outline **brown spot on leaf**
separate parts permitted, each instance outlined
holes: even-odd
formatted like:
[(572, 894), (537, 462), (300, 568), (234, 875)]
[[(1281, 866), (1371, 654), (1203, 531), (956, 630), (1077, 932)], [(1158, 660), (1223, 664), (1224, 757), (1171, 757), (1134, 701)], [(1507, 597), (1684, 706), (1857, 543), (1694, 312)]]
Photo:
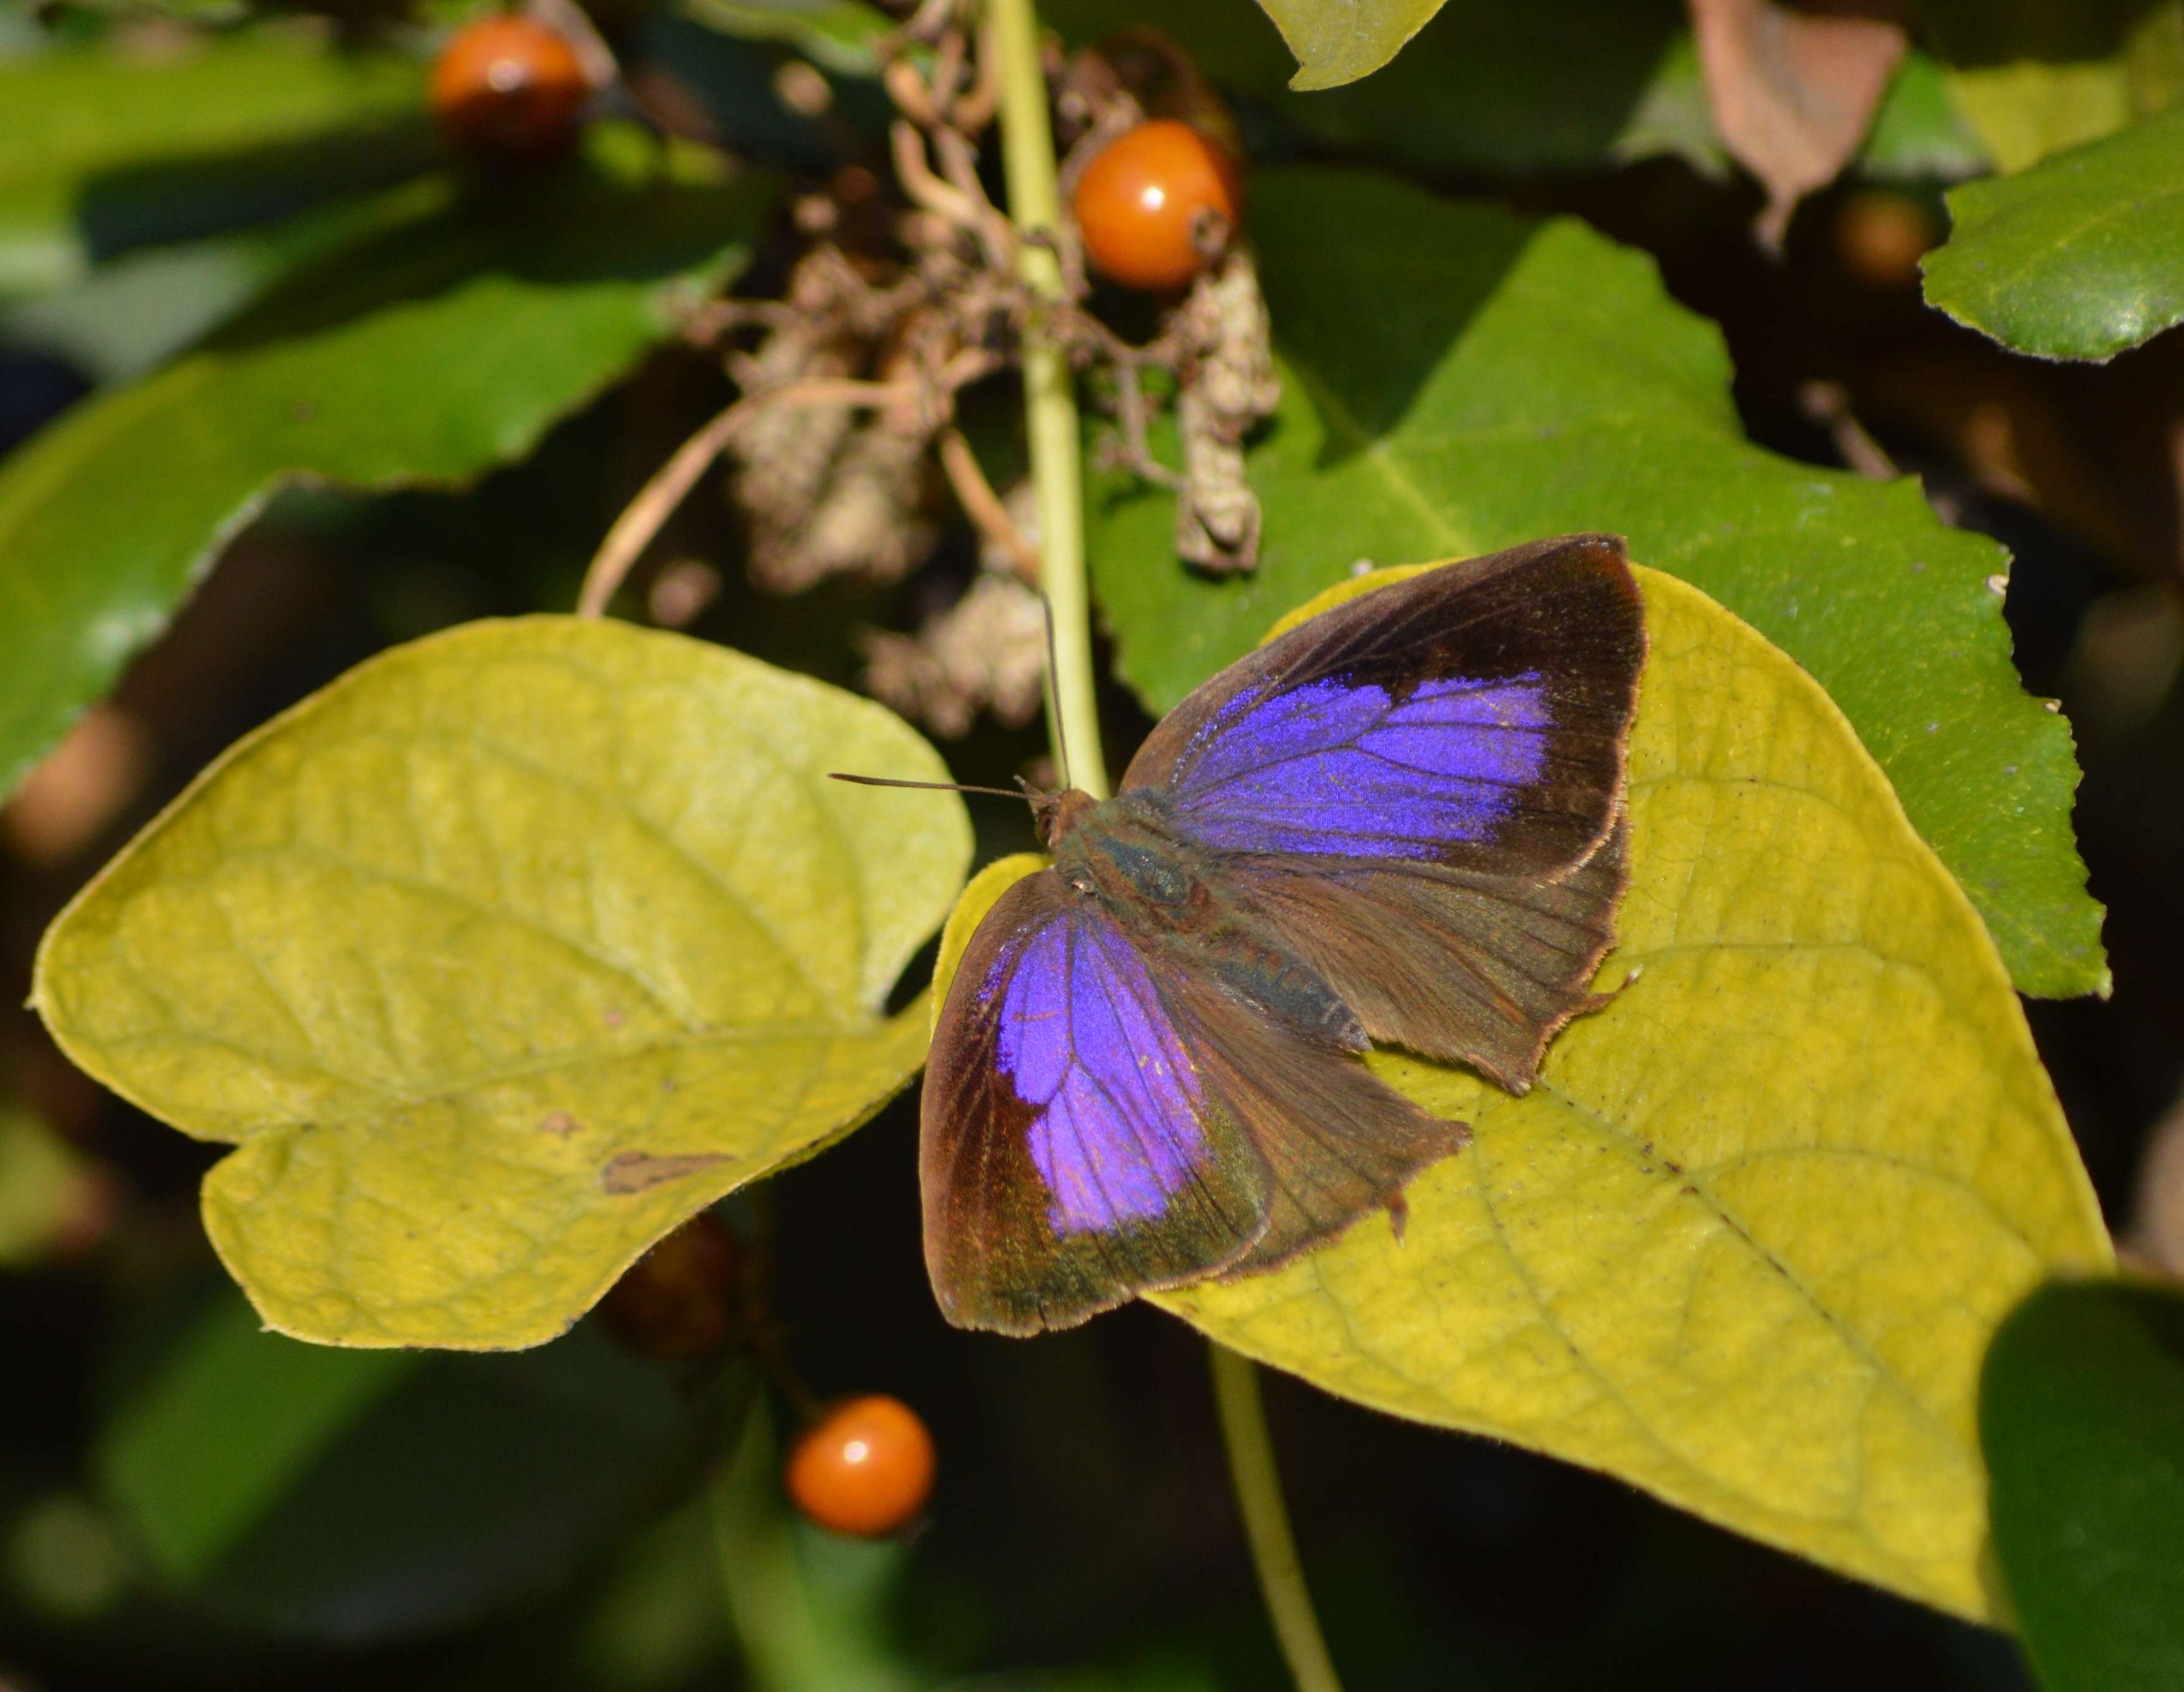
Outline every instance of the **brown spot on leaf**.
[(601, 1170), (601, 1186), (605, 1192), (616, 1194), (633, 1193), (699, 1172), (726, 1160), (724, 1154), (706, 1153), (660, 1155), (632, 1151), (619, 1154), (606, 1163)]
[(567, 1138), (579, 1132), (583, 1125), (571, 1112), (558, 1110), (542, 1119), (538, 1125), (539, 1131), (561, 1138)]

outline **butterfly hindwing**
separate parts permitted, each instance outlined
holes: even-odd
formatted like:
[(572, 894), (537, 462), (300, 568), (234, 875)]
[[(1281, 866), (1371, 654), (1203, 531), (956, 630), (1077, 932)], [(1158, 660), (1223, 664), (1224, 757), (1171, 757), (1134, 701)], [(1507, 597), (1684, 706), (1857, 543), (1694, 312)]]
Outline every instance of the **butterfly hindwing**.
[(1304, 623), (1217, 676), (1165, 719), (1132, 763), (1124, 786), (1156, 793), (1178, 832), (1216, 851), (1234, 893), (1342, 996), (1371, 1037), (1444, 1060), (1469, 1061), (1513, 1091), (1529, 1086), (1552, 1031), (1592, 1001), (1586, 985), (1607, 946), (1625, 876), (1621, 832), (1624, 750), (1646, 648), (1641, 607), (1619, 540), (1580, 535), (1447, 566), (1355, 598)]
[(1512, 1092), (1527, 1090), (1549, 1040), (1569, 1017), (1595, 1003), (1586, 987), (1613, 939), (1613, 916), (1627, 880), (1625, 826), (1620, 824), (1583, 864), (1559, 879), (1491, 877), (1446, 869), (1428, 874), (1340, 864), (1290, 865), (1268, 859), (1237, 871), (1240, 893), (1286, 943), (1327, 980), (1376, 1041), (1402, 1045), (1429, 1057), (1470, 1064)]
[(978, 928), (958, 969), (937, 1026), (922, 1109), (921, 1166), (928, 1271), (944, 1311), (956, 1324), (1020, 1334), (1072, 1325), (1147, 1290), (1204, 1276), (1241, 1258), (1265, 1231), (1272, 1191), (1268, 1165), (1209, 1081), (1143, 954), (1097, 904), (1072, 893), (1050, 869), (1011, 885)]
[(1245, 1127), (1272, 1177), (1267, 1228), (1242, 1256), (1225, 1267), (1242, 1272), (1271, 1268), (1325, 1241), (1375, 1210), (1400, 1213), (1402, 1188), (1425, 1166), (1459, 1149), (1469, 1137), (1463, 1123), (1436, 1118), (1384, 1083), (1353, 1055), (1331, 1041), (1300, 1038), (1215, 982), (1186, 978), (1175, 999), (1177, 1026), (1198, 1056), (1210, 1090)]

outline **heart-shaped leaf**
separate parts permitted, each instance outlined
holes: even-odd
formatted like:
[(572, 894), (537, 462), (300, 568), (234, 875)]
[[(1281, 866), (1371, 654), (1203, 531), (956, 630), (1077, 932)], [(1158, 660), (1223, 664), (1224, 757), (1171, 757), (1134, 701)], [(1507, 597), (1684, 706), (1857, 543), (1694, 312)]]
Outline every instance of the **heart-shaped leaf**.
[(766, 198), (763, 182), (708, 186), (574, 169), (501, 196), (465, 197), (434, 178), (405, 189), (378, 233), (309, 267), (196, 350), (141, 382), (80, 405), (10, 456), (0, 473), (0, 791), (4, 794), (165, 620), (226, 542), (281, 487), (315, 480), (370, 489), (457, 482), (526, 454), (550, 424), (596, 393), (676, 326), (682, 310), (739, 264)]
[(1924, 262), (1928, 303), (2015, 350), (2048, 358), (2104, 360), (2184, 320), (2184, 109), (2177, 109), (2009, 176), (1971, 182), (1949, 193), (1952, 236)]
[[(1674, 577), (1641, 570), (1652, 647), (1630, 749), (1631, 883), (1599, 986), (1620, 996), (1559, 1035), (1532, 1092), (1514, 1099), (1470, 1072), (1384, 1051), (1368, 1060), (1386, 1079), (1439, 1114), (1470, 1122), (1474, 1143), (1412, 1183), (1404, 1235), (1369, 1217), (1332, 1244), (1275, 1273), (1192, 1287), (1156, 1300), (1220, 1342), (1357, 1402), (1435, 1425), (1486, 1433), (1614, 1474), (1712, 1521), (1945, 1609), (1985, 1617), (1986, 1483), (1975, 1419), (1980, 1361), (1997, 1323), (2041, 1275), (2110, 1261), (2098, 1207), (1993, 943), (1825, 693), (1749, 627)], [(1039, 859), (998, 864), (974, 881), (950, 922), (935, 993), (984, 906)]]
[(1717, 331), (1669, 301), (1650, 261), (1571, 220), (1533, 223), (1491, 207), (1452, 203), (1378, 175), (1316, 170), (1264, 173), (1254, 214), (1284, 391), (1281, 411), (1250, 455), (1250, 475), (1266, 509), (1266, 543), (1253, 575), (1215, 581), (1191, 576), (1173, 560), (1171, 497), (1110, 472), (1091, 508), (1094, 580), (1125, 677), (1156, 710), (1166, 710), (1213, 669), (1246, 651), (1273, 617), (1366, 559), (1482, 553), (1544, 534), (1598, 529), (1628, 535), (1635, 553), (1699, 586), (1782, 647), (1825, 686), (1894, 783), (1915, 825), (1966, 887), (2023, 989), (2056, 996), (2102, 990), (2108, 974), (2069, 819), (2077, 775), (2066, 726), (2024, 693), (2011, 661), (1998, 592), (2008, 559), (1992, 543), (1943, 526), (1909, 481), (1883, 485), (1774, 457), (1744, 440), (1728, 392), (1730, 367)]
[(939, 755), (900, 720), (870, 702), (712, 646), (621, 626), (543, 618), (469, 625), (376, 658), (232, 748), (62, 913), (40, 949), (33, 1001), (70, 1056), (113, 1088), (193, 1136), (239, 1144), (206, 1178), (203, 1209), (214, 1245), (270, 1327), (333, 1344), (495, 1348), (537, 1344), (566, 1329), (651, 1242), (703, 1205), (850, 1131), (904, 1084), (924, 1057), (925, 1010), (883, 1016), (884, 995), (960, 889), (971, 838), (960, 799), (861, 789), (825, 779), (833, 769), (945, 780)]

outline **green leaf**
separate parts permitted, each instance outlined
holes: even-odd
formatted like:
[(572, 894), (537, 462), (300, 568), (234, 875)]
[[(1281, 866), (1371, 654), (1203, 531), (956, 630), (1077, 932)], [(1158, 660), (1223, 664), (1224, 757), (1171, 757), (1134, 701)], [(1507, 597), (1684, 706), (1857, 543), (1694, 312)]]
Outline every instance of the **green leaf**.
[(1947, 81), (1953, 99), (2001, 170), (2019, 170), (2052, 153), (2109, 135), (2131, 121), (2132, 109), (2127, 76), (2120, 63), (2107, 60), (2081, 64), (2048, 64), (2032, 61), (1949, 71)]
[(1956, 180), (1985, 171), (1991, 164), (1986, 147), (1951, 96), (1949, 81), (1938, 62), (1915, 48), (1907, 53), (1880, 105), (1852, 168), (1867, 177), (1896, 181)]
[(281, 1631), (357, 1642), (437, 1628), (566, 1583), (636, 1523), (666, 1504), (737, 1423), (751, 1383), (738, 1369), (692, 1395), (672, 1372), (638, 1361), (588, 1327), (525, 1356), (471, 1357), (329, 1350), (264, 1332), (245, 1301), (231, 1292), (198, 1311), (97, 1433), (92, 1459), (101, 1488), (164, 1583), (207, 1605)]
[(706, 26), (739, 39), (784, 43), (830, 70), (850, 75), (878, 75), (883, 62), (881, 45), (899, 26), (889, 15), (861, 0), (681, 0), (680, 9)]
[(618, 625), (541, 618), (468, 625), (378, 657), (233, 747), (63, 912), (41, 946), (32, 1001), (70, 1057), (120, 1094), (192, 1135), (240, 1145), (206, 1177), (203, 1208), (214, 1246), (270, 1327), (328, 1344), (487, 1349), (535, 1344), (566, 1329), (647, 1246), (699, 1208), (850, 1132), (901, 1087), (923, 1061), (926, 1011), (881, 1014), (890, 984), (961, 888), (970, 837), (960, 799), (854, 788), (825, 779), (836, 769), (944, 781), (940, 758), (903, 722), (872, 703), (715, 647)]
[(661, 180), (638, 184), (575, 169), (502, 196), (468, 198), (432, 179), (404, 190), (382, 232), (307, 270), (194, 352), (142, 382), (78, 407), (11, 455), (0, 472), (0, 793), (7, 792), (165, 620), (223, 546), (282, 487), (310, 481), (374, 489), (459, 482), (526, 454), (548, 427), (617, 377), (740, 262), (765, 198), (761, 181), (711, 187)]
[(1716, 330), (1669, 302), (1649, 260), (1568, 220), (1538, 224), (1362, 174), (1288, 170), (1260, 176), (1254, 220), (1285, 391), (1281, 412), (1250, 454), (1251, 476), (1265, 504), (1267, 542), (1252, 576), (1215, 582), (1189, 575), (1173, 559), (1170, 498), (1109, 474), (1090, 503), (1094, 584), (1117, 642), (1120, 672), (1156, 711), (1247, 648), (1276, 614), (1347, 573), (1353, 562), (1471, 554), (1546, 534), (1595, 528), (1628, 535), (1635, 554), (1698, 585), (1779, 643), (1827, 687), (1894, 783), (1915, 824), (1967, 888), (2024, 990), (2055, 996), (2103, 990), (2108, 975), (2069, 820), (2076, 771), (2065, 725), (2024, 693), (2011, 663), (1997, 588), (2007, 557), (1990, 542), (1942, 526), (1910, 481), (1883, 485), (1776, 458), (1745, 441), (1728, 393), (1730, 365)]
[[(1974, 1414), (1980, 1361), (1996, 1325), (2045, 1272), (2102, 1269), (2111, 1256), (2096, 1202), (1999, 957), (1957, 884), (1918, 836), (1836, 705), (1792, 660), (1689, 585), (1641, 569), (1651, 648), (1629, 753), (1631, 882), (1597, 988), (1619, 996), (1557, 1038), (1534, 1089), (1515, 1099), (1470, 1072), (1386, 1051), (1368, 1060), (1385, 1079), (1438, 1114), (1469, 1122), (1473, 1144), (1412, 1182), (1401, 1238), (1378, 1216), (1277, 1272), (1201, 1284), (1155, 1300), (1221, 1343), (1379, 1411), (1506, 1439), (1613, 1474), (1711, 1521), (1944, 1609), (1985, 1618), (1986, 1489)], [(957, 945), (1009, 879), (1037, 860), (1016, 859), (975, 881), (948, 928)]]
[(1994, 1545), (2025, 1646), (2049, 1692), (2167, 1692), (2184, 1684), (2184, 1300), (2173, 1288), (2092, 1283), (2042, 1287), (2009, 1317), (1989, 1351), (1981, 1391), (1981, 1429), (1992, 1479)]
[(170, 360), (285, 279), (358, 241), (414, 217), (418, 196), (394, 190), (381, 195), (346, 199), (280, 221), (195, 240), (137, 249), (96, 267), (71, 286), (0, 306), (0, 339), (10, 347), (35, 348), (65, 359), (101, 387), (136, 380)]
[(2184, 92), (2184, 8), (2171, 0), (1922, 0), (1920, 24), (1933, 48), (1949, 68), (1946, 75), (1953, 97), (2002, 171), (2019, 170), (2052, 153), (2099, 138), (2173, 103)]
[(423, 65), (391, 54), (334, 53), (310, 33), (265, 29), (236, 36), (187, 37), (168, 53), (132, 53), (106, 47), (47, 52), (0, 62), (0, 295), (48, 289), (80, 278), (95, 261), (143, 243), (176, 240), (287, 214), (337, 194), (386, 184), (428, 162), (437, 146), (423, 108)]
[(1965, 184), (1948, 194), (1953, 227), (1949, 241), (1924, 261), (1928, 303), (2015, 350), (2048, 358), (2105, 360), (2184, 320), (2184, 108), (2007, 177)]
[[(1692, 151), (1720, 165), (1680, 0), (1562, 0), (1513, 7), (1501, 0), (1450, 0), (1395, 61), (1362, 86), (1301, 93), (1289, 87), (1295, 62), (1277, 33), (1229, 0), (1190, 0), (1162, 9), (1159, 25), (1189, 50), (1210, 77), (1264, 105), (1282, 120), (1323, 142), (1426, 170), (1505, 171), (1592, 167), (1605, 159), (1664, 149)], [(1121, 0), (1050, 0), (1041, 16), (1072, 42), (1086, 42), (1144, 21), (1143, 7)]]
[[(1449, 0), (1392, 61), (1362, 85), (1301, 92), (1289, 85), (1295, 63), (1277, 33), (1228, 0), (1185, 0), (1162, 9), (1159, 26), (1186, 47), (1209, 76), (1291, 129), (1319, 142), (1420, 170), (1467, 173), (1585, 170), (1661, 153), (1677, 155), (1717, 175), (1729, 167), (1712, 120), (1681, 0), (1540, 0), (1519, 7), (1500, 0)], [(1947, 101), (1931, 60), (1908, 54), (1860, 159), (1875, 175), (1963, 175), (1983, 167), (1986, 158)], [(1144, 8), (1127, 0), (1050, 0), (1041, 16), (1078, 44), (1144, 20)]]
[(1330, 88), (1362, 78), (1390, 61), (1410, 39), (1440, 9), (1440, 0), (1261, 0), (1262, 7), (1274, 21), (1300, 66), (1290, 86), (1301, 92)]

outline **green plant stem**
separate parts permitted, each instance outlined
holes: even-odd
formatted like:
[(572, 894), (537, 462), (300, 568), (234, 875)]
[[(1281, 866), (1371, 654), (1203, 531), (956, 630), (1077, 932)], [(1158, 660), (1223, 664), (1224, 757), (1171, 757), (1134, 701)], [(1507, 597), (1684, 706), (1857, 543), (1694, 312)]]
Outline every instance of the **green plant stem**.
[[(1063, 349), (1037, 320), (1028, 326), (1023, 364), (1028, 433), (1039, 523), (1041, 573), (1053, 641), (1047, 714), (1057, 761), (1074, 784), (1098, 799), (1109, 791), (1097, 716), (1083, 521), (1078, 420), (1070, 369)], [(1209, 1351), (1220, 1421), (1248, 1540), (1270, 1617), (1299, 1692), (1340, 1692), (1296, 1556), (1254, 1369), (1248, 1361), (1216, 1344)], [(1020, 235), (1052, 237), (1060, 226), (1059, 191), (1037, 19), (1032, 0), (987, 0), (988, 50), (997, 71), (1005, 170), (1012, 220)], [(1052, 248), (1026, 241), (1021, 248), (1021, 275), (1036, 297), (1061, 298), (1060, 264)]]
[[(1048, 719), (1057, 765), (1072, 783), (1099, 799), (1109, 791), (1096, 707), (1084, 535), (1078, 416), (1067, 353), (1043, 324), (1035, 320), (1027, 328), (1022, 367), (1030, 459), (1036, 501), (1042, 583), (1050, 616), (1052, 643)], [(1011, 215), (1019, 235), (1051, 239), (1061, 227), (1059, 192), (1038, 23), (1032, 0), (989, 0), (985, 15), (1000, 93), (999, 114)], [(1020, 246), (1021, 275), (1035, 297), (1057, 302), (1063, 297), (1059, 262), (1052, 248), (1026, 240)]]
[(1255, 1365), (1239, 1353), (1208, 1341), (1216, 1403), (1234, 1488), (1262, 1593), (1283, 1653), (1299, 1692), (1342, 1692), (1303, 1577), (1281, 1489)]

